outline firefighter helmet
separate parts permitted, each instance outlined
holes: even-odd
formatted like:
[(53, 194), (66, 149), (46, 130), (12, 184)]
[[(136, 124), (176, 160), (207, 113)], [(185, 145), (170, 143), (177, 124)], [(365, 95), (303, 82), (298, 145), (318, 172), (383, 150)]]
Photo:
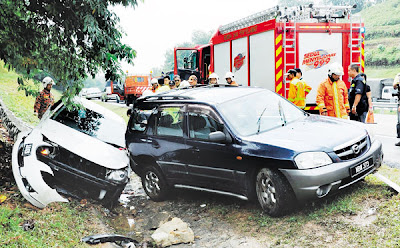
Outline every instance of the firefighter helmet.
[(232, 82), (234, 79), (234, 74), (231, 72), (227, 72), (225, 75), (225, 79), (230, 78), (231, 78)]
[(42, 81), (44, 89), (45, 88), (46, 88), (48, 84), (55, 85), (54, 80), (50, 77), (46, 76), (48, 77), (45, 77)]
[(158, 85), (158, 81), (157, 78), (153, 78), (151, 81), (151, 83), (152, 85), (157, 83)]
[(328, 70), (328, 75), (332, 75), (333, 74), (341, 76), (344, 75), (343, 67), (338, 63), (336, 62), (334, 63), (332, 63)]
[(217, 74), (215, 73), (211, 73), (209, 77), (209, 79), (213, 79), (211, 78), (217, 79), (218, 82), (219, 78)]

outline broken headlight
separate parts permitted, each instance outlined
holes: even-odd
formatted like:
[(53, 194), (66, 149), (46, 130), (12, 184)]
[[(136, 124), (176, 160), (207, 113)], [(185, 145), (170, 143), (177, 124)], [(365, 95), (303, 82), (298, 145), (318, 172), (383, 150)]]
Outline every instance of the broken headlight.
[(119, 183), (123, 183), (127, 182), (128, 178), (128, 171), (125, 169), (121, 169), (123, 170), (107, 170), (106, 175), (106, 179), (112, 181)]

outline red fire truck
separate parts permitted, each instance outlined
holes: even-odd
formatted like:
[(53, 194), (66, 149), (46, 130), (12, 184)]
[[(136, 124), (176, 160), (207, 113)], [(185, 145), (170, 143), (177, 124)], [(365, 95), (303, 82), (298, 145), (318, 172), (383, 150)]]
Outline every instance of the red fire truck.
[(203, 83), (211, 72), (216, 72), (220, 77), (222, 82), (226, 72), (230, 71), (235, 74), (235, 81), (241, 85), (258, 86), (272, 90), (285, 97), (288, 97), (289, 82), (285, 80), (284, 74), (288, 69), (298, 68), (302, 69), (304, 79), (313, 89), (307, 97), (307, 105), (306, 110), (317, 110), (315, 102), (318, 85), (326, 78), (329, 65), (334, 62), (342, 64), (344, 71), (343, 81), (349, 86), (347, 67), (352, 63), (359, 64), (364, 72), (364, 33), (365, 29), (360, 17), (352, 16), (350, 11), (357, 6), (324, 6), (316, 7), (312, 5), (281, 9), (277, 7), (266, 10), (220, 27), (211, 39), (209, 44), (192, 48), (175, 47), (175, 59), (174, 74), (179, 74), (183, 79), (187, 79), (190, 74), (196, 74)]

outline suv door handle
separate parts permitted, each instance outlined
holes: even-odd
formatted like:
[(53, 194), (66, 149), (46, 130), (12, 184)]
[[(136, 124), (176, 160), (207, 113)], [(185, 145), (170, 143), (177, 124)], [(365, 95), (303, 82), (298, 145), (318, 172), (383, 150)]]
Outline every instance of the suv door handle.
[(150, 143), (152, 143), (152, 140), (148, 139), (141, 138), (140, 140), (143, 142)]

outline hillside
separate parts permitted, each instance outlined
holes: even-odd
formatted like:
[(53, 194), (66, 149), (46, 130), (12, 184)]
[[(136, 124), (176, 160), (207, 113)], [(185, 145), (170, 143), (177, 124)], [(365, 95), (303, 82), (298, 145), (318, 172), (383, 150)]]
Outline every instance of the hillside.
[(400, 62), (400, 1), (396, 0), (387, 0), (384, 2), (367, 8), (360, 12), (366, 27), (365, 42), (365, 59), (367, 71), (370, 69), (376, 73), (379, 77), (394, 77), (395, 72), (400, 70), (399, 66)]
[[(8, 108), (18, 117), (24, 121), (32, 125), (36, 125), (39, 121), (37, 117), (33, 115), (33, 106), (36, 99), (32, 96), (26, 96), (24, 91), (19, 91), (18, 88), (17, 78), (21, 76), (13, 70), (9, 71), (4, 67), (4, 62), (0, 60), (0, 97)], [(55, 96), (56, 100), (60, 99), (61, 93), (54, 89), (53, 88), (52, 92)], [(34, 84), (32, 80), (29, 80), (29, 82), (32, 86), (38, 90), (41, 90), (41, 88)]]

